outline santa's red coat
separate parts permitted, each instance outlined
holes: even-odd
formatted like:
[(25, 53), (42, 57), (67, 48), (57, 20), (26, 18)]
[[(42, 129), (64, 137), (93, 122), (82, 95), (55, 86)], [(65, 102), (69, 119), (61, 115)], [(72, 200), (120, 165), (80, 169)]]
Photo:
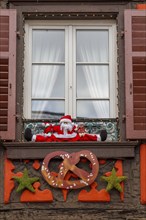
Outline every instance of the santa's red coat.
[(98, 141), (98, 137), (97, 135), (87, 134), (80, 134), (77, 132), (76, 131), (76, 126), (73, 126), (72, 130), (67, 132), (69, 133), (66, 135), (65, 136), (63, 132), (60, 128), (60, 125), (51, 125), (47, 127), (46, 127), (43, 134), (37, 134), (35, 137), (35, 142), (66, 142), (83, 141)]

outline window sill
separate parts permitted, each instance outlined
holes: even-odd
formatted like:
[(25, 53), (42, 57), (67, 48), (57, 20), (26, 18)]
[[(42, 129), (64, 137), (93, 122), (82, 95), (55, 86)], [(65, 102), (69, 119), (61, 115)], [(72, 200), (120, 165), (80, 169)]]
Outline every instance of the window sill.
[(7, 158), (10, 159), (44, 159), (45, 156), (50, 153), (56, 151), (65, 151), (69, 153), (75, 152), (83, 150), (89, 150), (93, 152), (99, 158), (105, 158), (103, 159), (110, 158), (130, 158), (135, 156), (135, 148), (138, 144), (138, 142), (133, 142), (127, 141), (129, 142), (50, 142), (40, 142), (42, 143), (36, 142), (38, 143), (32, 142), (7, 142), (3, 143), (4, 146), (7, 152)]

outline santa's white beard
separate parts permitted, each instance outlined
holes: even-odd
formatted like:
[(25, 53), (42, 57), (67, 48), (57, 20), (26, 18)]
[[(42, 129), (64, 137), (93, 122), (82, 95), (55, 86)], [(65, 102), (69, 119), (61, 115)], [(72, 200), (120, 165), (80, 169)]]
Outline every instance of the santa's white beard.
[(60, 128), (63, 132), (64, 135), (68, 134), (68, 130), (69, 131), (71, 132), (73, 128), (73, 125), (70, 123), (66, 123), (62, 122), (60, 126)]

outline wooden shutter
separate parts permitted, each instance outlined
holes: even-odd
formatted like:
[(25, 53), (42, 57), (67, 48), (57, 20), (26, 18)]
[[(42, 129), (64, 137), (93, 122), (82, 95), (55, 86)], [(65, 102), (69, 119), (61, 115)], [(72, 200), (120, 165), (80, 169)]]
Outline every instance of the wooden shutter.
[(146, 139), (146, 10), (125, 10), (125, 77), (126, 99), (126, 139)]
[(15, 99), (16, 93), (16, 10), (10, 9), (0, 9), (0, 139), (13, 140), (15, 139), (15, 121), (16, 97)]

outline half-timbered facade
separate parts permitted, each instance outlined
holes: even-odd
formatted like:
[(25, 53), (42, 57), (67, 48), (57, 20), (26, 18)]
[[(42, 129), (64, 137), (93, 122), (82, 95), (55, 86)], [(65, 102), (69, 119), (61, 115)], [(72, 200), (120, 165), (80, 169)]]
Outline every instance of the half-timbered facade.
[[(146, 109), (146, 6), (144, 1), (128, 1), (124, 0), (102, 1), (97, 0), (87, 1), (74, 0), (70, 1), (54, 0), (11, 0), (7, 1), (3, 0), (0, 4), (0, 219), (8, 219), (10, 215), (12, 219), (85, 219), (146, 220), (146, 214)], [(27, 141), (24, 137), (25, 129), (29, 127), (34, 135), (42, 133), (47, 122), (53, 126), (58, 124), (60, 118), (65, 115), (71, 115), (74, 124), (78, 126), (82, 125), (86, 133), (97, 135), (104, 129), (108, 132), (106, 141), (61, 141), (41, 142)]]

